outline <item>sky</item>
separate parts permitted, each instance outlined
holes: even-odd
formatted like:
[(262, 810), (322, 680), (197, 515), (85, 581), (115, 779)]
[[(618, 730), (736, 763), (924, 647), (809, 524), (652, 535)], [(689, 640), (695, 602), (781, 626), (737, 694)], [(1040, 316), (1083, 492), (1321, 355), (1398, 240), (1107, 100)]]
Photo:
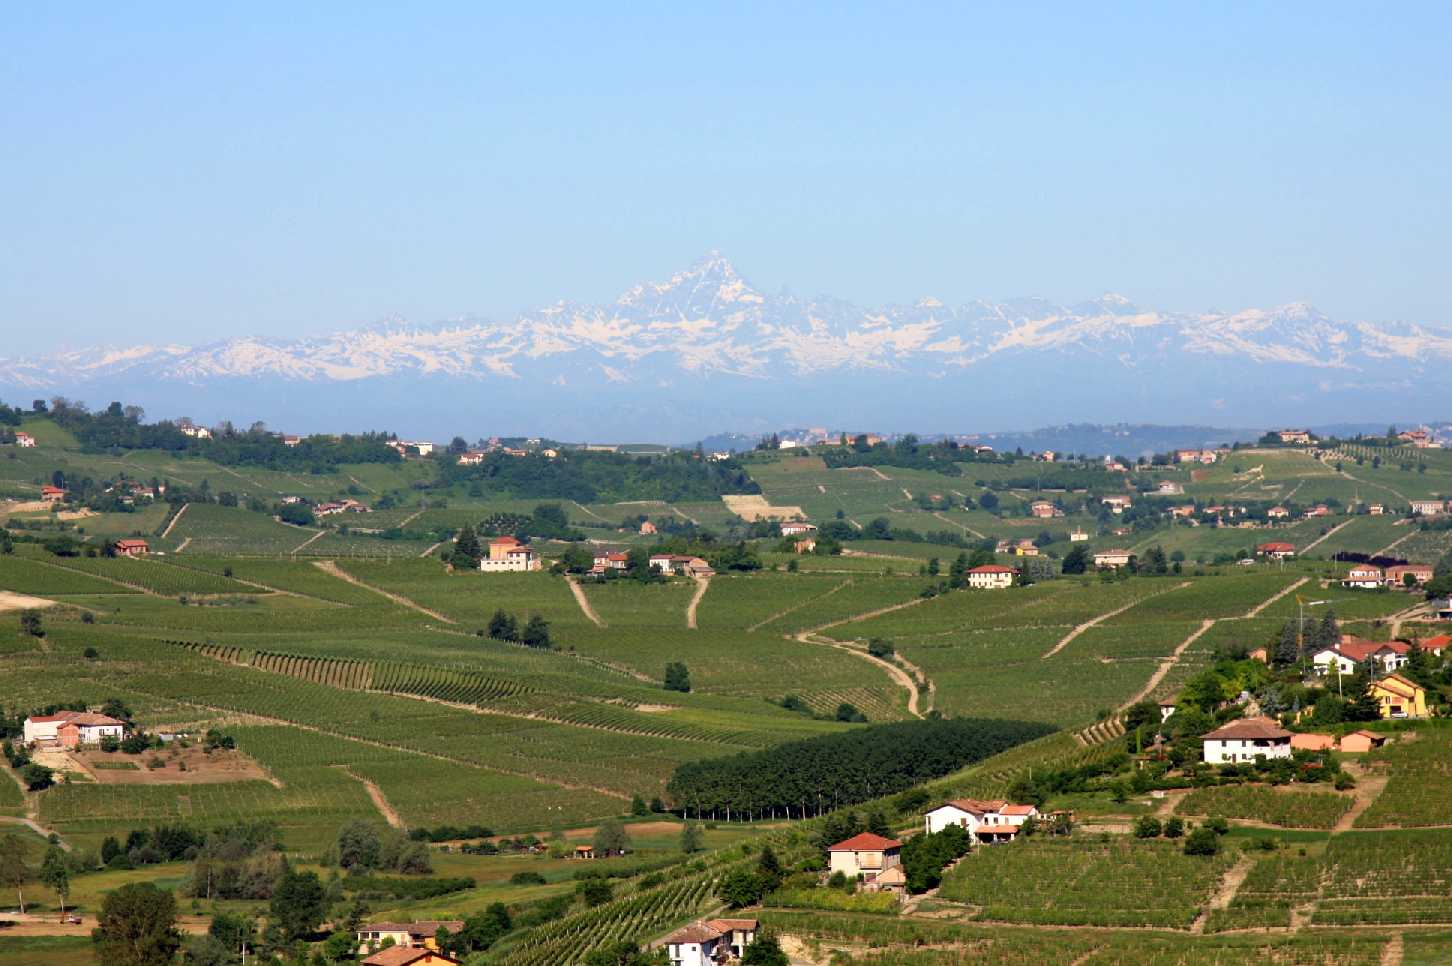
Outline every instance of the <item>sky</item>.
[(1070, 302), (1115, 290), (1143, 305), (1185, 312), (1308, 301), (1336, 317), (1452, 324), (1447, 257), (1452, 248), (1452, 60), (1446, 57), (1452, 6), (1317, 3), (1035, 4), (716, 4), (512, 5), (254, 4), (26, 5), (8, 10), (0, 80), (0, 356), (100, 343), (205, 342), (243, 334), (297, 336), (400, 316), (423, 323), (472, 314), (499, 319), (562, 298), (607, 301), (638, 281), (662, 278), (718, 248), (760, 289), (836, 295), (868, 306), (932, 295), (947, 301), (1039, 295)]

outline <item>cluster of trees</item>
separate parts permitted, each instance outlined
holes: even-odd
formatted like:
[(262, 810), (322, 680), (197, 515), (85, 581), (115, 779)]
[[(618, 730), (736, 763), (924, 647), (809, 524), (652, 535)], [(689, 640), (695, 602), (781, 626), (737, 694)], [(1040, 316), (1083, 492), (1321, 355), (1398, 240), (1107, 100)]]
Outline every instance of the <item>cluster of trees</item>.
[(968, 852), (972, 846), (968, 830), (951, 824), (938, 832), (915, 836), (904, 842), (900, 855), (908, 892), (916, 894), (935, 888), (940, 884), (943, 870), (955, 860)]
[(682, 662), (671, 662), (666, 665), (663, 677), (663, 686), (665, 690), (687, 693), (691, 692), (691, 684), (688, 666)]
[(549, 649), (554, 646), (548, 621), (538, 614), (532, 614), (521, 629), (517, 617), (500, 608), (492, 615), (487, 628), (487, 634), (491, 639), (520, 644), (537, 649)]
[(584, 503), (635, 500), (660, 500), (668, 502), (713, 502), (724, 494), (761, 492), (737, 460), (709, 461), (694, 453), (680, 452), (637, 456), (615, 453), (568, 450), (551, 459), (542, 455), (510, 456), (498, 451), (487, 454), (479, 465), (461, 466), (451, 459), (440, 462), (438, 488), (448, 489), (456, 485), (477, 486), (480, 494), (515, 497), (572, 500)]
[(427, 846), (401, 831), (364, 820), (351, 820), (340, 828), (329, 857), (336, 866), (350, 873), (386, 871), (418, 875), (433, 871)]
[[(878, 517), (871, 520), (859, 530), (841, 517), (820, 525), (817, 535), (819, 545), (825, 541), (830, 549), (831, 544), (862, 540), (887, 540), (917, 543), (923, 543), (966, 548), (985, 549), (985, 542), (970, 542), (959, 533), (947, 531), (920, 532), (910, 528), (894, 527), (886, 517)], [(992, 541), (986, 541), (986, 549), (991, 553), (993, 546)]]
[(565, 511), (559, 503), (538, 504), (529, 515), (501, 512), (493, 513), (480, 522), (478, 529), (479, 535), (498, 536), (512, 535), (524, 542), (532, 538), (549, 539), (576, 542), (585, 540), (585, 535), (571, 526)]
[(321, 473), (334, 471), (340, 463), (394, 463), (402, 458), (388, 444), (392, 435), (380, 431), (355, 435), (306, 437), (297, 446), (288, 447), (259, 421), (243, 431), (226, 422), (212, 429), (210, 438), (200, 438), (184, 434), (181, 424), (167, 421), (146, 424), (144, 409), (115, 402), (94, 413), (82, 402), (56, 397), (47, 405), (38, 399), (33, 410), (73, 433), (87, 452), (145, 449), (194, 454), (227, 466), (259, 466), (277, 470)]
[(804, 816), (903, 790), (1052, 731), (1043, 723), (977, 719), (934, 719), (877, 725), (831, 735), (790, 742), (766, 750), (679, 765), (666, 787), (669, 795), (681, 811), (716, 816), (753, 818), (765, 815)]

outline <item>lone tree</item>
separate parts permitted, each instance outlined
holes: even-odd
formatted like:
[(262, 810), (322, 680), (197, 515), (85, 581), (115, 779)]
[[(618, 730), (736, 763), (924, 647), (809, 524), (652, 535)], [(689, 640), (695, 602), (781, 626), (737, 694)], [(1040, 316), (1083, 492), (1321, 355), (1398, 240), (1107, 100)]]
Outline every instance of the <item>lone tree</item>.
[(691, 691), (691, 686), (688, 668), (683, 662), (671, 662), (666, 665), (663, 684), (665, 689), (685, 693)]
[(181, 943), (181, 936), (175, 928), (176, 905), (173, 893), (159, 889), (151, 883), (133, 883), (121, 887), (106, 896), (101, 909), (98, 926), (93, 933), (98, 959), (109, 966), (149, 966), (170, 962)]
[(630, 847), (630, 838), (623, 825), (618, 819), (610, 819), (603, 822), (598, 826), (594, 839), (593, 846), (597, 856), (606, 856), (612, 854), (624, 854)]
[(540, 615), (534, 613), (526, 624), (520, 636), (521, 642), (527, 646), (534, 648), (547, 649), (552, 648), (552, 641), (549, 629), (549, 623)]
[(40, 638), (45, 636), (40, 610), (29, 609), (21, 612), (19, 619), (20, 629), (22, 633), (32, 637)]
[(65, 913), (66, 901), (69, 895), (69, 872), (64, 855), (58, 845), (51, 845), (47, 850), (40, 869), (39, 878), (42, 883), (56, 893), (59, 900), (62, 917)]
[(702, 847), (702, 837), (699, 827), (688, 822), (683, 826), (680, 838), (680, 848), (683, 853), (690, 854), (700, 851)]
[(489, 621), (488, 634), (493, 639), (511, 642), (519, 642), (519, 635), (517, 622), (514, 616), (507, 613), (501, 609), (497, 609)]
[(0, 841), (0, 885), (15, 888), (17, 892), (19, 909), (23, 916), (25, 909), (25, 902), (23, 892), (23, 885), (31, 879), (32, 871), (26, 862), (23, 842), (14, 834), (6, 834)]
[(324, 886), (315, 872), (299, 872), (288, 869), (278, 881), (270, 905), (271, 918), (280, 928), (287, 941), (297, 940), (317, 930), (325, 915), (325, 893)]

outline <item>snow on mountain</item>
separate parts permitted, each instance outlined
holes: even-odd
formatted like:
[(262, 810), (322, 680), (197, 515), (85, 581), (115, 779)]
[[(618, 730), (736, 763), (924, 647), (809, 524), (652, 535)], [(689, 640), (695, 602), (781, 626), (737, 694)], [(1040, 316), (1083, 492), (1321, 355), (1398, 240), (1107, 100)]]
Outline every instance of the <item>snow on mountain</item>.
[(670, 385), (687, 396), (712, 380), (739, 380), (761, 406), (804, 397), (849, 377), (888, 395), (913, 399), (922, 379), (958, 381), (968, 391), (993, 392), (1006, 399), (1035, 391), (1033, 375), (1051, 377), (1044, 389), (1104, 406), (1135, 397), (1221, 407), (1238, 392), (1259, 391), (1273, 372), (1278, 392), (1308, 405), (1343, 388), (1443, 382), (1452, 350), (1452, 331), (1418, 325), (1334, 320), (1305, 304), (1233, 312), (1173, 313), (1143, 307), (1116, 293), (1065, 307), (1040, 298), (971, 302), (953, 307), (934, 297), (867, 310), (828, 296), (809, 299), (758, 291), (717, 251), (663, 281), (637, 284), (606, 305), (559, 301), (506, 323), (468, 318), (425, 327), (399, 319), (299, 340), (241, 337), (203, 346), (153, 345), (102, 347), (28, 358), (0, 359), (0, 389), (81, 394), (123, 386), (175, 387), (173, 395), (223, 381), (234, 394), (243, 385), (290, 387), (363, 386), (396, 379), (463, 380), (495, 398), (524, 386), (551, 385), (573, 392), (623, 392)]

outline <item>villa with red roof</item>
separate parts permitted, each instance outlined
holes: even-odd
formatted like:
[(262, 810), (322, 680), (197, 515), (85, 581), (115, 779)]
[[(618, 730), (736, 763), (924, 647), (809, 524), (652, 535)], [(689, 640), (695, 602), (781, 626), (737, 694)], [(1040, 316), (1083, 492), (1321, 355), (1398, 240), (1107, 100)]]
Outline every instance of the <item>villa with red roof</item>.
[(488, 545), (488, 554), (480, 560), (479, 569), (485, 572), (523, 572), (540, 570), (542, 565), (537, 552), (531, 547), (510, 536), (491, 538)]
[(1203, 736), (1203, 759), (1206, 763), (1217, 764), (1254, 761), (1262, 757), (1267, 759), (1290, 758), (1292, 753), (1291, 734), (1269, 718), (1262, 717), (1235, 720)]
[(1015, 568), (999, 565), (985, 565), (968, 569), (965, 574), (969, 587), (976, 589), (1004, 589), (1012, 587), (1014, 578), (1018, 572)]
[(873, 883), (879, 874), (901, 864), (900, 852), (902, 845), (900, 841), (883, 837), (869, 832), (865, 832), (831, 846), (828, 850), (830, 873), (841, 872), (849, 878), (854, 878), (868, 884)]
[(1284, 559), (1294, 557), (1297, 551), (1293, 543), (1273, 541), (1260, 544), (1256, 549), (1257, 555), (1275, 559)]
[(932, 834), (951, 826), (957, 826), (966, 829), (973, 841), (991, 842), (1010, 841), (1018, 835), (1027, 819), (1039, 817), (1039, 810), (1033, 804), (1018, 804), (997, 800), (956, 799), (948, 801), (924, 814), (925, 833)]
[(125, 738), (127, 725), (123, 721), (104, 715), (87, 711), (62, 711), (51, 715), (33, 716), (26, 718), (23, 724), (23, 739), (26, 744), (53, 743), (69, 749), (99, 744), (103, 738), (114, 738), (118, 740)]
[(1354, 673), (1360, 664), (1370, 661), (1376, 671), (1396, 671), (1406, 664), (1410, 645), (1402, 641), (1379, 642), (1366, 640), (1352, 635), (1343, 635), (1340, 643), (1333, 647), (1322, 649), (1311, 657), (1318, 675), (1334, 674), (1349, 675)]

